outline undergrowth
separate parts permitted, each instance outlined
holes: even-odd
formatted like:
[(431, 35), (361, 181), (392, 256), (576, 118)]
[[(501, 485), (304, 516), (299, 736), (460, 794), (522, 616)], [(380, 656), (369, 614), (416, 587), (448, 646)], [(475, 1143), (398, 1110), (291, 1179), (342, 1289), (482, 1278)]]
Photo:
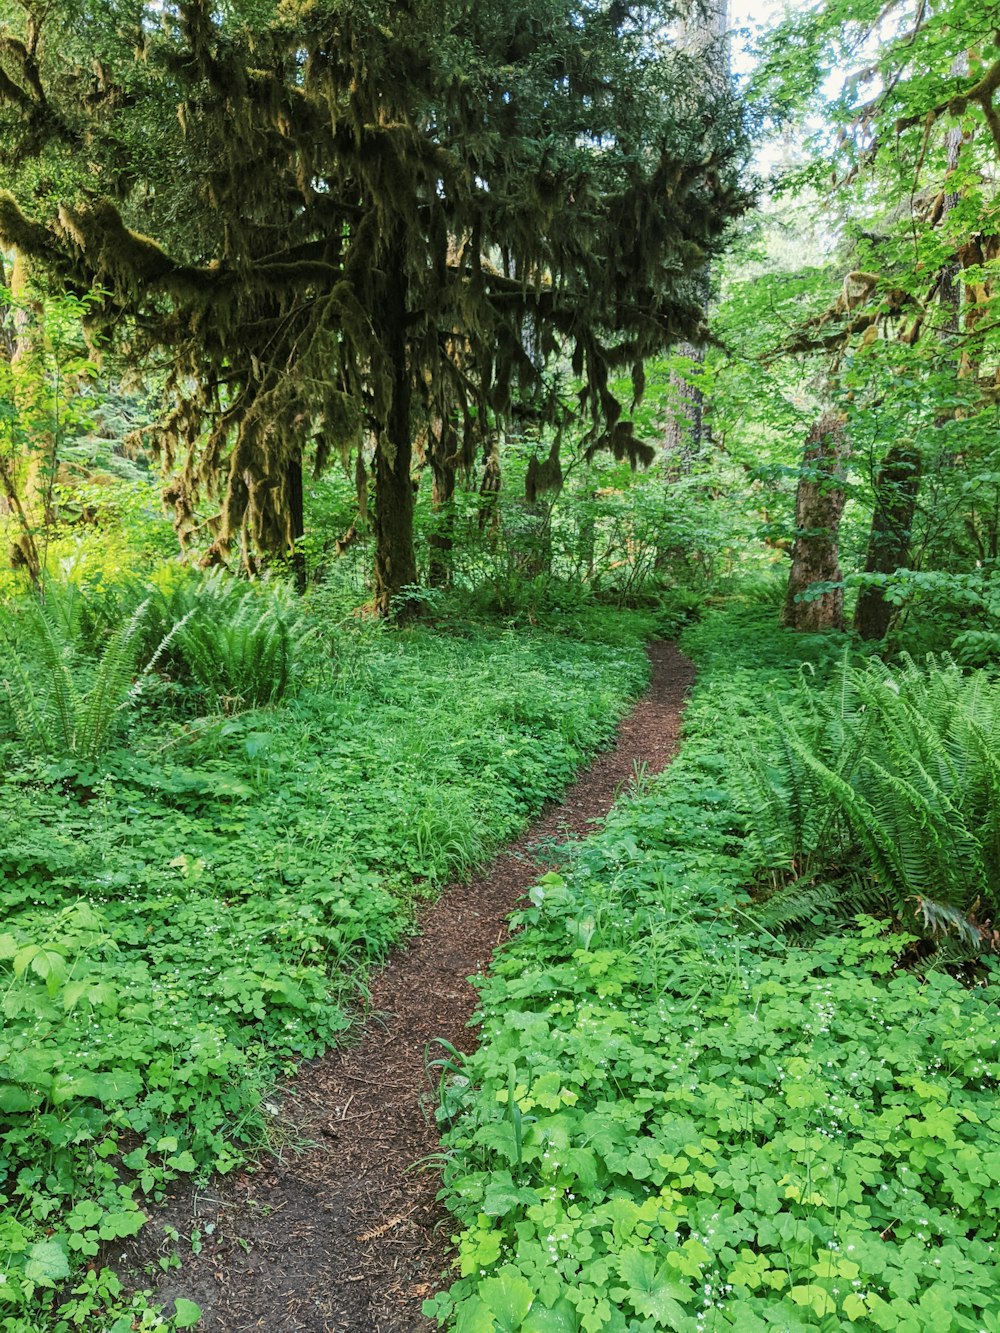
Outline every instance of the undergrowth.
[[(0, 1008), (0, 1329), (8, 1333), (168, 1326), (141, 1298), (125, 1308), (115, 1276), (99, 1266), (104, 1244), (135, 1234), (174, 1178), (228, 1171), (270, 1136), (267, 1090), (279, 1074), (339, 1038), (363, 998), (366, 973), (411, 926), (415, 901), (482, 859), (567, 782), (585, 757), (610, 740), (616, 719), (646, 679), (640, 620), (618, 615), (616, 646), (571, 637), (464, 625), (451, 633), (347, 625), (334, 633), (314, 616), (312, 639), (280, 706), (202, 712), (217, 686), (156, 677), (100, 751), (26, 754), (8, 715), (6, 775), (0, 791)], [(169, 1326), (184, 1328), (198, 1319), (195, 1307), (181, 1301)]]
[(766, 698), (793, 699), (803, 656), (821, 681), (835, 675), (840, 644), (771, 630), (752, 609), (730, 610), (690, 630), (684, 643), (701, 668), (678, 760), (652, 787), (621, 802), (606, 825), (536, 886), (517, 935), (499, 952), (481, 988), (482, 1043), (442, 1084), (444, 1198), (459, 1222), (457, 1281), (425, 1308), (456, 1333), (614, 1333), (877, 1329), (922, 1333), (1000, 1330), (1000, 1110), (996, 971), (987, 959), (971, 988), (929, 958), (920, 972), (899, 965), (912, 939), (863, 914), (849, 930), (801, 943), (759, 927), (748, 892), (758, 868), (719, 735), (767, 730), (758, 717)]

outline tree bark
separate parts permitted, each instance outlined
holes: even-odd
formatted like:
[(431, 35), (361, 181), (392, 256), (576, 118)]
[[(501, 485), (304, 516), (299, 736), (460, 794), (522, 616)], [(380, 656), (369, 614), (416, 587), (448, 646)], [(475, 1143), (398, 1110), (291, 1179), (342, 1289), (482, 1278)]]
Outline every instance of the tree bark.
[(431, 587), (443, 588), (450, 584), (452, 572), (451, 555), (454, 545), (454, 496), (456, 488), (456, 469), (454, 455), (448, 453), (442, 439), (432, 440), (429, 455), (432, 477), (432, 508), (434, 515), (435, 527), (429, 535), (429, 556), (428, 581)]
[(412, 451), (411, 422), (411, 383), (406, 333), (407, 301), (408, 294), (402, 236), (391, 245), (387, 259), (388, 279), (382, 336), (392, 373), (392, 394), (387, 420), (379, 432), (375, 454), (375, 496), (374, 515), (375, 559), (373, 609), (380, 618), (412, 614), (416, 606), (399, 606), (401, 590), (417, 583), (417, 569), (413, 535), (414, 494), (411, 478)]
[(413, 536), (413, 489), (410, 474), (411, 451), (408, 432), (404, 443), (397, 436), (396, 447), (392, 450), (380, 447), (375, 458), (375, 498), (374, 521), (375, 549), (375, 583), (373, 605), (379, 617), (386, 617), (412, 614), (414, 606), (400, 607), (398, 600), (403, 589), (418, 582)]
[[(16, 336), (13, 311), (4, 298), (0, 305), (0, 357), (9, 363), (13, 360), (16, 350)], [(2, 252), (0, 252), (0, 293), (10, 291), (5, 261)]]
[[(703, 62), (709, 86), (724, 89), (728, 83), (731, 61), (727, 37), (728, 21), (728, 0), (690, 0), (678, 29), (677, 42), (679, 50), (697, 57)], [(702, 389), (676, 370), (671, 370), (670, 384), (674, 399), (664, 433), (664, 452), (669, 470), (686, 476), (709, 441), (706, 429), (704, 395)], [(705, 344), (682, 342), (675, 349), (675, 353), (688, 359), (696, 373), (703, 368), (705, 360)], [(706, 265), (697, 277), (701, 307), (707, 312), (711, 293), (710, 273)]]
[[(921, 458), (912, 443), (902, 442), (893, 446), (886, 455), (876, 485), (876, 498), (864, 572), (868, 574), (892, 574), (907, 564), (912, 530), (920, 484)], [(883, 587), (862, 588), (855, 611), (854, 629), (863, 640), (883, 639), (888, 630), (894, 608), (885, 599)]]
[[(876, 485), (876, 497), (864, 573), (892, 574), (909, 563), (912, 531), (920, 488), (922, 459), (913, 443), (903, 441), (892, 446), (885, 456)], [(859, 637), (867, 641), (885, 638), (895, 610), (886, 599), (883, 587), (862, 588), (855, 611), (854, 628)], [(958, 337), (961, 325), (961, 261), (957, 260), (945, 267), (940, 280), (939, 301), (943, 316), (939, 337), (944, 345)], [(959, 166), (963, 135), (961, 127), (951, 127), (945, 137), (947, 179)], [(944, 217), (958, 205), (961, 195), (947, 191), (944, 204)], [(968, 67), (963, 53), (953, 62), (952, 73), (962, 75)], [(950, 415), (946, 412), (938, 424)]]
[(296, 591), (302, 594), (307, 590), (307, 571), (305, 555), (300, 542), (305, 532), (304, 509), (304, 491), (303, 460), (301, 451), (297, 451), (289, 458), (287, 466), (286, 492), (289, 511), (289, 534), (291, 538), (290, 560)]
[(792, 549), (792, 562), (780, 624), (800, 631), (815, 632), (844, 629), (843, 588), (832, 589), (811, 600), (802, 600), (801, 596), (811, 585), (821, 582), (840, 582), (842, 576), (839, 562), (839, 527), (845, 503), (844, 466), (849, 450), (844, 419), (835, 412), (827, 411), (815, 422), (808, 434), (803, 454), (802, 473), (797, 487), (795, 517), (796, 533)]
[[(52, 418), (53, 405), (46, 401), (48, 391), (45, 372), (45, 337), (43, 304), (31, 291), (29, 267), (19, 251), (14, 258), (8, 286), (15, 305), (4, 320), (4, 348), (10, 352), (11, 390), (19, 424), (17, 434), (21, 448), (3, 460), (3, 492), (10, 512), (14, 515), (20, 532), (11, 540), (10, 555), (11, 567), (24, 569), (38, 591), (43, 589), (46, 531), (55, 518), (52, 507), (52, 487), (57, 466), (57, 435)], [(42, 533), (41, 545), (37, 533)]]
[(479, 530), (494, 536), (499, 526), (499, 497), (502, 485), (502, 474), (500, 461), (499, 442), (495, 434), (488, 437), (484, 461), (484, 469), (479, 491), (480, 498), (478, 518)]
[[(705, 440), (704, 417), (704, 396), (702, 390), (674, 368), (670, 374), (671, 404), (664, 432), (664, 452), (667, 464), (672, 472), (684, 475), (690, 473), (692, 465), (702, 451)], [(675, 354), (686, 358), (700, 369), (705, 361), (705, 346), (684, 342), (676, 347)], [(704, 284), (706, 305), (708, 297), (707, 273)]]

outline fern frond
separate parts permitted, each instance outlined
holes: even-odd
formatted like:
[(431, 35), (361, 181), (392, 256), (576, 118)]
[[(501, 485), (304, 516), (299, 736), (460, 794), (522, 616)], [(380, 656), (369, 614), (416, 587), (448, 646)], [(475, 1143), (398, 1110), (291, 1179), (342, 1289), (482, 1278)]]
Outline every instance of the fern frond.
[(91, 686), (79, 710), (73, 747), (81, 758), (92, 761), (106, 748), (116, 716), (128, 705), (133, 688), (144, 618), (148, 608), (148, 601), (140, 604), (128, 621), (113, 634), (102, 655)]

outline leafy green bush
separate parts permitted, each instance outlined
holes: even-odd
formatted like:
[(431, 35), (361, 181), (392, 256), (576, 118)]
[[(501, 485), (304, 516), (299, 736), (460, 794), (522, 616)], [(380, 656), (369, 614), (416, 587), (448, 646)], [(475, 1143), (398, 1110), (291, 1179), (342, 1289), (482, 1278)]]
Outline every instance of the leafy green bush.
[(850, 917), (860, 909), (891, 917), (907, 928), (933, 936), (955, 931), (967, 946), (978, 946), (979, 932), (972, 920), (991, 921), (1000, 901), (1000, 684), (981, 672), (966, 677), (949, 659), (929, 659), (921, 666), (906, 656), (896, 669), (875, 660), (858, 669), (845, 661), (836, 681), (822, 691), (803, 681), (793, 707), (771, 700), (762, 732), (735, 741), (730, 748), (731, 767), (753, 859), (773, 875), (776, 886), (760, 910), (759, 919), (768, 927)]
[(173, 640), (173, 650), (164, 664), (167, 674), (182, 682), (191, 682), (203, 691), (211, 706), (231, 711), (277, 703), (297, 678), (296, 663), (309, 636), (302, 605), (285, 586), (277, 583), (254, 584), (217, 570), (205, 575), (184, 571), (160, 582), (152, 598), (155, 621), (165, 633), (173, 625), (181, 625)]

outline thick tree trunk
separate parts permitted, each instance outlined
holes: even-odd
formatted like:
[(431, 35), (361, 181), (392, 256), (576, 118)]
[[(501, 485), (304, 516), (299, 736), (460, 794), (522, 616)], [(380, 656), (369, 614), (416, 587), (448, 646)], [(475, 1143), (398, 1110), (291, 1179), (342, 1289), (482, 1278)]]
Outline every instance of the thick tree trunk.
[(411, 385), (406, 333), (407, 287), (401, 239), (391, 247), (388, 258), (389, 285), (384, 315), (383, 340), (392, 371), (392, 398), (387, 420), (378, 437), (374, 460), (375, 482), (374, 526), (375, 556), (373, 608), (381, 618), (413, 612), (413, 607), (400, 607), (399, 598), (402, 589), (417, 584), (417, 569), (413, 535), (414, 494), (411, 478), (412, 450), (411, 423)]
[(296, 589), (300, 594), (306, 592), (307, 580), (307, 571), (305, 555), (300, 542), (305, 533), (304, 512), (304, 486), (302, 453), (298, 451), (289, 458), (287, 466), (286, 491), (288, 507), (289, 535), (291, 539), (290, 560)]
[[(731, 63), (728, 39), (728, 0), (689, 0), (676, 34), (679, 51), (698, 58), (706, 79), (707, 92), (724, 91), (728, 84)], [(703, 390), (676, 370), (671, 372), (670, 379), (673, 401), (664, 434), (664, 452), (669, 472), (686, 476), (709, 442)], [(684, 341), (675, 348), (676, 353), (692, 362), (690, 371), (696, 374), (704, 367), (706, 346)], [(706, 266), (698, 276), (699, 302), (707, 315), (711, 292), (710, 272)]]
[[(885, 456), (876, 485), (876, 497), (864, 573), (892, 574), (909, 564), (912, 531), (920, 488), (922, 459), (912, 443), (903, 442), (893, 446)], [(876, 586), (862, 589), (855, 611), (854, 630), (862, 639), (870, 641), (884, 638), (889, 629), (894, 609), (886, 599), (884, 588)], [(961, 326), (961, 263), (957, 260), (942, 271), (939, 289), (939, 301), (943, 317), (939, 333), (942, 343), (952, 342), (959, 335)], [(949, 128), (945, 139), (947, 178), (958, 168), (963, 137), (962, 127)], [(945, 217), (959, 204), (961, 195), (947, 191), (944, 204)], [(962, 53), (952, 65), (952, 74), (961, 75), (967, 71), (967, 57)], [(939, 424), (950, 415), (945, 413)]]
[(375, 551), (375, 584), (373, 606), (378, 616), (387, 617), (412, 612), (413, 608), (400, 607), (398, 600), (403, 589), (417, 583), (417, 571), (413, 538), (414, 493), (410, 474), (411, 452), (408, 426), (405, 441), (397, 438), (396, 447), (391, 450), (380, 446), (375, 457), (375, 496), (374, 519)]
[[(705, 443), (704, 396), (701, 389), (677, 370), (672, 370), (670, 376), (671, 402), (664, 433), (664, 452), (667, 464), (672, 473), (688, 474), (694, 462), (702, 452)], [(675, 353), (688, 359), (694, 368), (703, 366), (705, 358), (705, 347), (684, 342), (676, 347)], [(708, 297), (707, 273), (704, 284), (706, 304)]]
[[(921, 474), (921, 458), (911, 443), (899, 443), (891, 448), (885, 458), (876, 485), (876, 498), (864, 572), (868, 574), (892, 574), (907, 565)], [(880, 586), (862, 589), (855, 611), (854, 629), (863, 640), (883, 639), (888, 630), (893, 610)]]
[(839, 527), (845, 503), (844, 466), (849, 449), (843, 418), (829, 410), (815, 422), (808, 434), (803, 454), (802, 473), (797, 488), (795, 518), (796, 534), (792, 549), (792, 563), (781, 618), (782, 625), (802, 631), (843, 630), (843, 588), (832, 589), (811, 600), (802, 600), (801, 596), (811, 585), (822, 582), (840, 582), (839, 547)]
[(456, 469), (453, 456), (442, 457), (432, 448), (429, 456), (432, 475), (432, 504), (435, 526), (429, 537), (429, 557), (428, 580), (430, 586), (442, 588), (450, 585), (452, 573), (451, 555), (454, 545), (454, 497), (456, 486)]
[(20, 531), (11, 539), (10, 558), (12, 567), (25, 570), (37, 590), (42, 590), (48, 526), (55, 521), (52, 503), (52, 490), (57, 464), (57, 435), (53, 419), (54, 404), (47, 401), (48, 391), (45, 370), (45, 337), (43, 304), (31, 291), (29, 267), (21, 253), (17, 253), (12, 268), (8, 286), (15, 305), (4, 320), (3, 343), (5, 354), (9, 351), (12, 393), (18, 421), (18, 446), (2, 461), (4, 497)]

